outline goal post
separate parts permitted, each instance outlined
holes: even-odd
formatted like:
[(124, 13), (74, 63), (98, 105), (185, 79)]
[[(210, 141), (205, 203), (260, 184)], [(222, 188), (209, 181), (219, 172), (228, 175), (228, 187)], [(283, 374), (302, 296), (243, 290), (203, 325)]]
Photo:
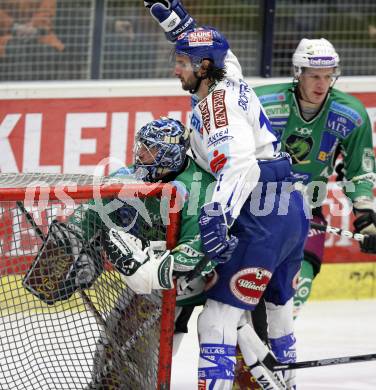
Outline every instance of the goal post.
[[(149, 184), (125, 177), (99, 177), (87, 175), (36, 174), (0, 174), (0, 389), (101, 389), (164, 390), (170, 387), (172, 351), (175, 311), (175, 290), (155, 291), (147, 295), (137, 295), (127, 287), (124, 277), (113, 268), (101, 246), (100, 233), (106, 223), (119, 223), (116, 218), (118, 205), (135, 205), (126, 199), (132, 199), (143, 205), (149, 219), (141, 212), (137, 213), (134, 226), (142, 242), (164, 242), (167, 249), (175, 248), (179, 232), (179, 202), (176, 189), (170, 184)], [(72, 257), (70, 245), (61, 240), (49, 245), (55, 221), (64, 224), (72, 223), (77, 227), (85, 244), (95, 248), (95, 280), (71, 293), (67, 299), (60, 300), (61, 284), (58, 279), (70, 265), (66, 262)], [(51, 300), (42, 301), (46, 290)], [(64, 281), (64, 288), (68, 288), (70, 281)], [(38, 256), (40, 261), (37, 268), (35, 264)]]

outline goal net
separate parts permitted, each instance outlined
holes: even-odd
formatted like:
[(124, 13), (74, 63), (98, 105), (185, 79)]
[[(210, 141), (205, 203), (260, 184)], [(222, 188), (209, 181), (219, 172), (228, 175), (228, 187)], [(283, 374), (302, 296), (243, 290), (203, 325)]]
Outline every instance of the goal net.
[[(149, 295), (136, 295), (127, 286), (123, 276), (111, 266), (101, 245), (101, 233), (109, 223), (119, 225), (119, 206), (125, 207), (132, 217), (132, 229), (142, 241), (160, 248), (175, 246), (179, 227), (179, 215), (174, 209), (174, 188), (165, 184), (148, 184), (123, 178), (110, 177), (102, 178), (84, 175), (26, 174), (0, 174), (0, 377), (0, 389), (75, 389), (124, 389), (141, 390), (170, 388), (171, 353), (174, 322), (175, 294), (173, 290), (161, 292), (156, 291)], [(74, 255), (70, 241), (54, 233), (55, 225), (73, 226), (81, 245), (91, 250), (90, 255), (94, 260), (95, 270), (91, 269), (92, 280), (74, 291), (71, 280), (65, 280)]]

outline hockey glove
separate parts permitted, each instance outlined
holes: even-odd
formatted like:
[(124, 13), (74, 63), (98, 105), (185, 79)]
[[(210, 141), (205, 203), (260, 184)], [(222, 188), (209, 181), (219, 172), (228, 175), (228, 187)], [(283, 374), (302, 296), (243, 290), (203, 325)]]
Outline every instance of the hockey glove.
[(109, 260), (119, 272), (127, 276), (134, 274), (141, 265), (148, 259), (148, 255), (142, 249), (142, 242), (134, 236), (121, 230), (112, 229), (103, 232), (103, 245)]
[(376, 253), (376, 213), (371, 210), (358, 210), (362, 213), (355, 219), (354, 223), (355, 233), (360, 233), (365, 235), (364, 240), (359, 242), (360, 244), (361, 251), (367, 253)]
[(94, 239), (88, 243), (82, 236), (81, 229), (76, 225), (53, 221), (50, 226), (48, 234), (42, 246), (22, 282), (24, 287), (44, 302), (48, 304), (54, 304), (55, 302), (69, 299), (76, 290), (90, 288), (95, 281), (103, 271), (103, 261), (101, 255), (100, 243), (98, 239)]
[(165, 251), (158, 256), (154, 252), (150, 247), (142, 248), (141, 240), (132, 235), (120, 230), (111, 229), (103, 236), (104, 247), (109, 259), (119, 272), (125, 276), (127, 285), (135, 292), (139, 294), (147, 294), (151, 293), (152, 289), (169, 289), (173, 287), (172, 273), (173, 269), (173, 256), (170, 255), (169, 251)]
[(179, 0), (162, 0), (158, 1), (146, 0), (144, 3), (145, 7), (149, 8), (150, 13), (154, 19), (158, 22), (161, 27), (165, 32), (166, 37), (170, 42), (174, 43), (180, 34), (189, 29), (194, 27), (196, 23), (183, 6)]
[(231, 259), (230, 258), (238, 243), (238, 239), (233, 236), (228, 237), (228, 229), (226, 216), (223, 211), (221, 204), (217, 202), (213, 202), (202, 206), (199, 221), (200, 234), (204, 253), (212, 260), (218, 263), (224, 263)]

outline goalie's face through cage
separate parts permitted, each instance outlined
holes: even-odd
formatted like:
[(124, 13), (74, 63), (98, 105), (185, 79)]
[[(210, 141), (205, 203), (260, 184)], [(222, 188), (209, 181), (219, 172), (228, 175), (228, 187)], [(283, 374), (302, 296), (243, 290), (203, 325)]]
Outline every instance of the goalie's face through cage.
[(146, 175), (144, 175), (143, 180), (152, 182), (157, 181), (170, 173), (176, 172), (177, 174), (182, 169), (185, 161), (187, 151), (189, 147), (189, 131), (180, 121), (164, 117), (148, 123), (139, 130), (136, 135), (134, 155), (135, 157), (135, 170), (142, 168), (146, 170)]

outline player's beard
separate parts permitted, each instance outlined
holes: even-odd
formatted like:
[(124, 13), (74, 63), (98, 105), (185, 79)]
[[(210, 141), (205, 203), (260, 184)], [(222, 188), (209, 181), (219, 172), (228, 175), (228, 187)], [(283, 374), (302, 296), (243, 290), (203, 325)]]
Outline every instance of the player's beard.
[(194, 90), (196, 88), (198, 80), (196, 76), (193, 74), (192, 74), (185, 80), (181, 78), (180, 79), (182, 87), (183, 90), (188, 91)]

